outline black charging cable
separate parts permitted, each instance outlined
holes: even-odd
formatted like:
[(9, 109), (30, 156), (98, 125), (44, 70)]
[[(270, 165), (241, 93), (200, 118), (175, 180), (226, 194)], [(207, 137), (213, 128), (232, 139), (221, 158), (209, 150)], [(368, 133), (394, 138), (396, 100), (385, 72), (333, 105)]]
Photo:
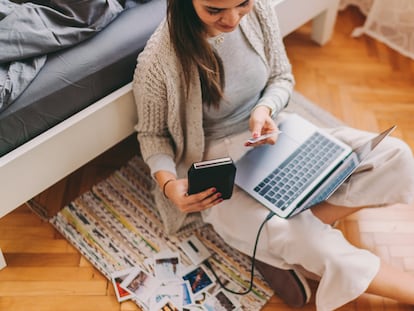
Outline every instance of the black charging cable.
[(250, 281), (249, 287), (245, 291), (241, 292), (237, 292), (232, 290), (228, 288), (223, 284), (219, 278), (208, 260), (207, 258), (203, 263), (212, 273), (221, 287), (225, 290), (233, 294), (240, 295), (245, 295), (249, 293), (252, 289), (254, 284), (254, 270), (256, 258), (256, 254), (259, 238), (262, 230), (267, 221), (271, 219), (275, 214), (276, 213), (270, 212), (260, 226), (257, 234), (254, 246), (251, 264)]

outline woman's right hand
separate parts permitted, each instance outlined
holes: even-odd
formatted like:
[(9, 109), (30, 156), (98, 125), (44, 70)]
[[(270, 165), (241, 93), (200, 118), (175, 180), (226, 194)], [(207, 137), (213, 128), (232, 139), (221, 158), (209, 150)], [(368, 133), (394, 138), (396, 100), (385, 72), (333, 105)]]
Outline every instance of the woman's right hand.
[(169, 182), (164, 188), (164, 192), (165, 196), (177, 206), (182, 212), (186, 213), (199, 212), (205, 210), (214, 206), (218, 204), (222, 201), (221, 193), (217, 192), (216, 188), (210, 188), (206, 190), (196, 194), (188, 195), (188, 179), (177, 179)]
[[(278, 128), (275, 122), (271, 117), (269, 108), (266, 106), (259, 106), (254, 109), (251, 114), (249, 121), (249, 126), (252, 133), (252, 138), (257, 138), (262, 135), (275, 132), (279, 129)], [(259, 141), (255, 143), (246, 142), (244, 146), (252, 146), (254, 147), (265, 144), (269, 144), (271, 145), (275, 144), (278, 136), (279, 135), (275, 134), (267, 138)]]

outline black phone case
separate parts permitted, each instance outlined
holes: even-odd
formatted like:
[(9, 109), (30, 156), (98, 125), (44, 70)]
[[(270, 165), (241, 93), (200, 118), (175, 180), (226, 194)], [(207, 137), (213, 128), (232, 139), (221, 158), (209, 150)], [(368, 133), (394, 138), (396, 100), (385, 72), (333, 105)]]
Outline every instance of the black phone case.
[(223, 199), (228, 199), (232, 196), (233, 190), (236, 171), (236, 168), (232, 160), (230, 163), (218, 163), (215, 165), (203, 167), (197, 167), (197, 163), (199, 165), (204, 162), (198, 162), (193, 164), (188, 171), (188, 178), (189, 186), (188, 193), (193, 194), (198, 193), (207, 189), (211, 187), (216, 187), (217, 191), (221, 193)]

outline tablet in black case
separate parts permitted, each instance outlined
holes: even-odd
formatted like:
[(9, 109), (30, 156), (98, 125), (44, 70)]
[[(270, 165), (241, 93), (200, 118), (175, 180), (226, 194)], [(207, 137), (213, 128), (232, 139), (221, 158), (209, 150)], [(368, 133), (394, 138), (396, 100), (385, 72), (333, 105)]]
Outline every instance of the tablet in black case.
[(236, 168), (231, 158), (227, 157), (225, 158), (221, 158), (199, 162), (193, 163), (188, 172), (189, 189), (187, 193), (192, 194), (198, 193), (212, 187), (216, 187), (217, 191), (221, 193), (223, 199), (229, 199), (232, 195), (236, 171)]

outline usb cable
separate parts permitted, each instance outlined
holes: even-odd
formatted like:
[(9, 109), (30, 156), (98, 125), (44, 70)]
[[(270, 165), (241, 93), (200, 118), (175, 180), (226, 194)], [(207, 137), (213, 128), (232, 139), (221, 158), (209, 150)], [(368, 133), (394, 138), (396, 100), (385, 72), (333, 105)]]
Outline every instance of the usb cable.
[(260, 235), (263, 228), (267, 221), (269, 221), (275, 214), (276, 213), (270, 212), (260, 226), (257, 234), (254, 246), (251, 264), (249, 287), (245, 291), (241, 292), (237, 292), (230, 289), (225, 286), (220, 280), (213, 268), (207, 258), (205, 261), (204, 259), (203, 263), (212, 273), (216, 279), (216, 280), (223, 289), (233, 294), (240, 295), (245, 295), (249, 293), (252, 289), (254, 284), (254, 270), (256, 258), (256, 255), (257, 247)]

